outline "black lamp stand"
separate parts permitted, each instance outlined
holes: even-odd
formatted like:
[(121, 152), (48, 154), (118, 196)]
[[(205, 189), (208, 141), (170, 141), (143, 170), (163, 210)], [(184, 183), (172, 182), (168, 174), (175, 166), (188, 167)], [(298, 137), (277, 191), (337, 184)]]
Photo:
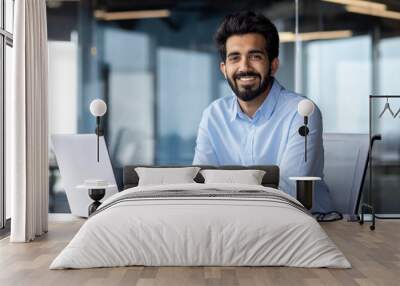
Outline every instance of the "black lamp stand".
[(309, 133), (309, 128), (307, 127), (308, 123), (308, 116), (304, 116), (304, 125), (300, 127), (298, 131), (300, 135), (304, 137), (305, 139), (305, 148), (304, 152), (305, 156), (305, 162), (307, 162), (307, 136)]
[(104, 197), (105, 193), (105, 189), (90, 189), (88, 190), (90, 198), (95, 201), (88, 207), (88, 212), (89, 216), (97, 210), (97, 209), (101, 204), (100, 200)]
[(99, 162), (99, 137), (104, 135), (104, 131), (101, 127), (100, 124), (100, 116), (96, 116), (96, 126), (95, 133), (97, 136), (97, 162)]
[(306, 209), (311, 210), (313, 203), (313, 197), (314, 181), (310, 180), (297, 180), (296, 183), (296, 196), (299, 201), (303, 204)]

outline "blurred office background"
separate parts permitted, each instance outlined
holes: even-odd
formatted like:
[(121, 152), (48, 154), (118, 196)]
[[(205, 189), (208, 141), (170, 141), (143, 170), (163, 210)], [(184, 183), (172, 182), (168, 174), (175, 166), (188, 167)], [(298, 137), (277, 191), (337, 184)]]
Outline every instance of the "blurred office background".
[[(50, 133), (93, 133), (95, 128), (95, 120), (89, 112), (89, 103), (96, 98), (103, 98), (107, 103), (109, 108), (105, 118), (106, 136), (111, 159), (120, 184), (120, 169), (127, 164), (173, 165), (178, 164), (192, 164), (197, 128), (204, 108), (218, 98), (232, 93), (219, 71), (220, 60), (213, 42), (214, 32), (225, 15), (234, 11), (251, 10), (263, 13), (275, 23), (281, 35), (280, 57), (281, 65), (276, 78), (287, 88), (301, 93), (315, 101), (323, 113), (325, 132), (356, 133), (368, 133), (369, 94), (400, 94), (399, 68), (400, 64), (400, 2), (395, 0), (363, 1), (362, 5), (346, 0), (293, 0), (233, 1), (167, 0), (150, 0), (144, 1), (124, 0), (70, 1), (48, 0), (49, 76), (49, 95)], [(373, 198), (379, 213), (400, 213), (399, 173), (400, 157), (400, 118), (383, 117), (375, 122), (374, 132), (381, 133), (384, 139), (376, 145), (377, 175), (376, 185), (379, 191)], [(50, 211), (59, 212), (69, 211), (64, 198), (56, 162), (53, 156), (50, 163), (53, 199), (50, 203)], [(390, 101), (395, 112), (400, 108), (400, 99)], [(382, 110), (384, 102), (376, 102), (373, 110)]]

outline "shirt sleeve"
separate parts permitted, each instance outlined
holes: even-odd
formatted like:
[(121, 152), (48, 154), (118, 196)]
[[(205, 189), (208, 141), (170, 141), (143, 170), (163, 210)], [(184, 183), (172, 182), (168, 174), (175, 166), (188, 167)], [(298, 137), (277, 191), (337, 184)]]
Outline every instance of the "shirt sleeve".
[(209, 133), (208, 126), (209, 114), (206, 109), (203, 113), (201, 121), (199, 126), (196, 143), (194, 159), (193, 160), (193, 165), (218, 165), (217, 157), (216, 157)]
[(307, 137), (307, 162), (305, 162), (305, 138), (298, 133), (298, 129), (304, 124), (304, 117), (300, 116), (297, 112), (292, 120), (287, 143), (280, 165), (280, 188), (287, 193), (295, 197), (296, 197), (295, 185), (295, 181), (290, 180), (289, 177), (296, 176), (314, 176), (323, 177), (323, 164), (324, 156), (322, 136), (322, 116), (316, 105), (313, 113), (309, 118), (308, 129), (309, 127), (309, 133)]

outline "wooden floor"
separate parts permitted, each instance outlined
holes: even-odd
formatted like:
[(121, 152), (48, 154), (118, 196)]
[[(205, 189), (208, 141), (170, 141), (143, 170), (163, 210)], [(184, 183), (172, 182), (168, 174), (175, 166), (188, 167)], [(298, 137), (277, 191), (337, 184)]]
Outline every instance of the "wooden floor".
[(312, 269), (281, 267), (132, 267), (77, 270), (48, 270), (49, 264), (73, 236), (82, 224), (83, 220), (51, 221), (48, 234), (32, 243), (24, 244), (10, 244), (8, 238), (0, 241), (0, 286), (35, 285), (69, 286), (82, 285), (132, 285), (143, 286), (164, 285), (168, 286), (191, 285), (224, 285), (228, 286), (241, 285), (346, 285), (400, 285), (400, 221), (378, 221), (376, 231), (370, 231), (367, 225), (361, 226), (357, 223), (339, 222), (323, 224), (323, 227), (344, 253), (352, 264), (353, 268), (348, 270), (334, 269)]

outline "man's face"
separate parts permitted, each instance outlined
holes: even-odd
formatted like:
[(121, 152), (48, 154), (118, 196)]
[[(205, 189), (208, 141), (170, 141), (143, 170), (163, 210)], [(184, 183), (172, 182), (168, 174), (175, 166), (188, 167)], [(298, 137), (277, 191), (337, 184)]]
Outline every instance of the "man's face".
[(226, 43), (226, 62), (221, 64), (221, 70), (226, 76), (230, 86), (238, 98), (244, 101), (250, 101), (263, 94), (268, 88), (271, 78), (271, 72), (270, 63), (267, 55), (265, 38), (262, 35), (254, 33), (248, 33), (250, 34), (236, 35), (229, 37)]

